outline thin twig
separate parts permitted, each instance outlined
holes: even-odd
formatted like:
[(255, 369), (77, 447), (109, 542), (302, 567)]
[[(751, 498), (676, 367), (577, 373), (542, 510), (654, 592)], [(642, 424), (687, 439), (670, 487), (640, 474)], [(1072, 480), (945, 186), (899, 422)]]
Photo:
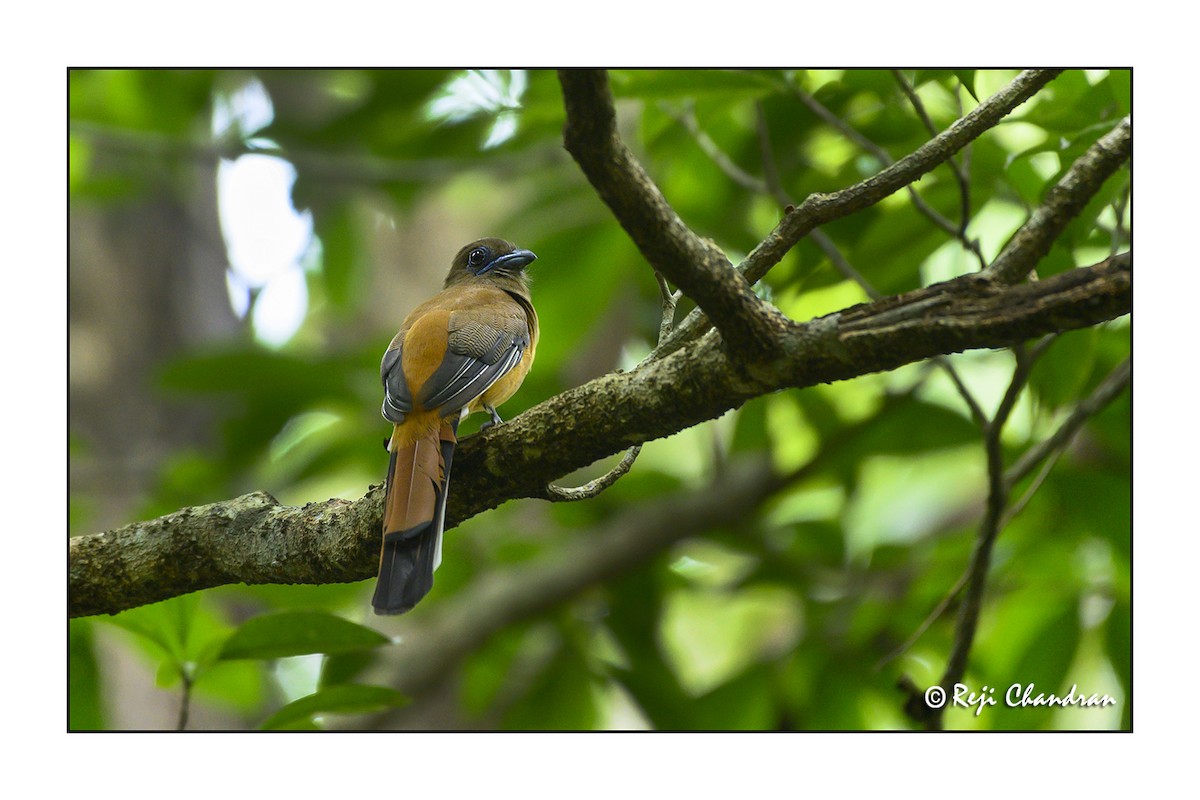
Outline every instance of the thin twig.
[(764, 180), (768, 194), (775, 198), (780, 205), (786, 207), (794, 205), (792, 199), (782, 185), (770, 138), (769, 126), (766, 117), (765, 111), (761, 102), (757, 102), (755, 106), (756, 112), (756, 131), (759, 141), (760, 151)]
[(943, 597), (912, 634), (901, 644), (877, 662), (875, 671), (878, 671), (892, 661), (912, 648), (934, 622), (942, 616), (965, 586), (970, 572), (964, 571), (951, 588)]
[(1030, 359), (1035, 361), (1041, 357), (1058, 338), (1058, 333), (1052, 333), (1044, 336), (1036, 342), (1030, 347), (1029, 354)]
[[(930, 134), (936, 136), (939, 132), (926, 110), (923, 103), (912, 85), (899, 69), (892, 69), (891, 72), (895, 80), (913, 107), (918, 116)], [(953, 163), (954, 159), (949, 160)]]
[(1086, 421), (1105, 407), (1126, 388), (1131, 378), (1131, 363), (1127, 358), (1110, 372), (1091, 394), (1077, 404), (1072, 412), (1052, 434), (1022, 454), (1005, 474), (1005, 482), (1011, 488), (1034, 470), (1041, 461), (1057, 451), (1065, 449)]
[[(614, 468), (604, 475), (577, 488), (561, 487), (551, 483), (546, 486), (546, 497), (553, 501), (570, 502), (593, 498), (611, 486), (618, 480), (629, 472), (641, 451), (642, 445), (638, 444), (628, 449), (622, 459)], [(660, 290), (662, 309), (658, 342), (663, 342), (672, 330), (677, 303), (681, 296), (680, 291), (672, 292), (663, 273), (655, 271), (655, 277)]]
[(755, 193), (769, 194), (767, 184), (761, 179), (748, 173), (739, 166), (726, 154), (718, 146), (699, 125), (692, 108), (680, 111), (663, 102), (659, 107), (683, 126), (692, 136), (694, 140), (704, 153), (720, 168), (722, 172), (737, 184)]
[[(959, 187), (961, 207), (959, 231), (960, 238), (965, 239), (971, 215), (969, 176), (966, 165), (969, 158), (970, 144), (962, 150), (964, 163), (960, 164), (957, 157), (953, 157), (947, 161)], [(936, 136), (939, 132), (927, 112), (919, 96), (900, 69), (891, 70), (896, 81), (930, 134)]]
[[(792, 85), (792, 91), (800, 101), (822, 120), (860, 148), (875, 156), (886, 168), (896, 163), (887, 151), (867, 138), (797, 85)], [(911, 183), (904, 187), (909, 194), (915, 209), (942, 230), (960, 242), (965, 249), (974, 254), (979, 261), (981, 270), (987, 263), (980, 249), (978, 242), (971, 240), (965, 235), (966, 221), (958, 226), (927, 204)]]
[(581, 486), (574, 488), (562, 487), (552, 484), (547, 485), (547, 496), (549, 500), (570, 502), (593, 498), (614, 484), (622, 477), (629, 472), (641, 450), (642, 445), (638, 444), (628, 449), (619, 464), (604, 475)]
[(677, 304), (682, 295), (679, 291), (672, 292), (665, 277), (661, 272), (655, 271), (655, 277), (660, 290), (662, 312), (661, 317), (658, 338), (656, 346), (664, 342), (673, 330)]
[[(962, 176), (960, 187), (962, 194), (962, 223), (964, 235), (971, 215), (970, 184), (971, 166), (973, 150), (973, 144), (969, 143), (961, 150), (961, 164), (958, 168)], [(963, 107), (962, 95), (964, 88), (960, 82), (957, 90), (954, 95), (959, 116), (962, 117)]]
[(973, 421), (981, 428), (985, 428), (987, 424), (987, 418), (982, 408), (966, 386), (958, 372), (946, 356), (940, 356), (931, 360), (944, 370), (950, 378), (959, 394), (967, 405)]
[(1116, 254), (1122, 246), (1129, 241), (1128, 231), (1124, 228), (1124, 218), (1130, 197), (1130, 189), (1128, 185), (1113, 204), (1113, 208), (1115, 216), (1115, 222), (1112, 233), (1110, 253)]
[[(759, 179), (737, 166), (696, 123), (694, 114), (671, 114), (687, 129), (703, 152), (734, 182), (753, 192), (765, 194), (772, 197), (782, 206), (792, 208), (792, 201), (782, 186), (771, 150), (765, 115), (761, 102), (756, 104), (757, 128), (762, 154), (764, 179)], [(680, 327), (684, 329), (683, 335), (672, 338), (660, 337), (659, 343), (646, 360), (651, 361), (669, 354), (687, 342), (696, 339), (711, 329), (711, 324), (700, 308), (695, 308), (683, 321)]]
[(816, 229), (810, 233), (810, 237), (815, 245), (823, 252), (837, 271), (845, 278), (857, 284), (871, 300), (878, 300), (884, 296), (857, 269), (852, 266), (829, 236), (820, 229)]
[(1064, 451), (1059, 449), (1054, 451), (1043, 465), (1038, 474), (1020, 498), (1011, 504), (1004, 514), (1000, 524), (1001, 529), (1006, 528), (1010, 522), (1020, 514), (1043, 484)]
[(181, 683), (181, 701), (177, 719), (176, 730), (181, 731), (186, 730), (189, 718), (191, 694), (193, 684), (193, 680), (188, 667), (184, 666), (180, 671)]
[[(1005, 479), (1001, 434), (1026, 384), (1035, 360), (1022, 345), (1014, 348), (1016, 364), (1011, 381), (993, 417), (985, 431), (985, 450), (987, 462), (988, 492), (984, 516), (967, 574), (964, 598), (960, 611), (954, 642), (940, 684), (949, 693), (965, 674), (968, 656), (976, 633), (992, 550), (1001, 529), (1010, 489)], [(923, 722), (930, 728), (938, 729), (942, 728), (943, 708), (930, 709)]]
[(814, 228), (857, 212), (876, 203), (930, 171), (997, 124), (1016, 107), (1034, 95), (1063, 70), (1039, 70), (1024, 70), (1008, 85), (987, 99), (944, 131), (889, 167), (854, 185), (830, 194), (813, 194), (786, 216), (738, 266), (738, 270), (751, 282), (759, 280), (798, 242)]

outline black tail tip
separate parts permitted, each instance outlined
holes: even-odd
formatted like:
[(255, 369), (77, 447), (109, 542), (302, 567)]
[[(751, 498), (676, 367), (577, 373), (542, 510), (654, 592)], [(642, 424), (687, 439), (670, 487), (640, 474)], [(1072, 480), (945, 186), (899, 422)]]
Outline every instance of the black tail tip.
[(376, 615), (387, 616), (397, 616), (406, 613), (414, 608), (416, 604), (406, 604), (395, 606), (373, 605), (373, 610)]
[(399, 615), (411, 611), (426, 595), (432, 587), (432, 580), (424, 581), (396, 580), (397, 576), (386, 577), (378, 582), (372, 603), (375, 615)]

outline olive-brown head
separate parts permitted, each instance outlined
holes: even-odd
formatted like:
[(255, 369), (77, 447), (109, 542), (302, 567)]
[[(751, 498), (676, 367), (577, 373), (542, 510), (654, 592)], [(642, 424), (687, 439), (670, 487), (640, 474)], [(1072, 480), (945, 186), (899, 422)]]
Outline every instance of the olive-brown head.
[(502, 285), (511, 284), (527, 290), (528, 281), (524, 268), (538, 258), (531, 251), (519, 248), (511, 242), (497, 238), (483, 238), (470, 243), (457, 252), (445, 281), (446, 287), (456, 284), (484, 280)]

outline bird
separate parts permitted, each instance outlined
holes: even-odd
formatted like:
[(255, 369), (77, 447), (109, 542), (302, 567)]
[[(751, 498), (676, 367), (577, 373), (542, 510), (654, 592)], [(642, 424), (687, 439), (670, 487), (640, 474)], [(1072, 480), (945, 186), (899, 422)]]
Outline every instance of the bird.
[(380, 365), (384, 396), (381, 413), (394, 426), (386, 445), (390, 455), (386, 482), (380, 564), (372, 605), (376, 614), (402, 614), (412, 609), (432, 588), (434, 570), (439, 566), (449, 479), (459, 423), (472, 412), (484, 411), (491, 415), (484, 428), (503, 422), (495, 408), (515, 394), (533, 364), (539, 333), (538, 318), (532, 303), (526, 267), (538, 257), (504, 239), (489, 237), (466, 244), (454, 257), (442, 290), (410, 312), (384, 354)]

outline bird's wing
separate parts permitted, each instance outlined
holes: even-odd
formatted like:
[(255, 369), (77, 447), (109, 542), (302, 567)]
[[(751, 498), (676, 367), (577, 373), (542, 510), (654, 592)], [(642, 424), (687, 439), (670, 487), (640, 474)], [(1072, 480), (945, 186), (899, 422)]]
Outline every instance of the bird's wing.
[(480, 314), (476, 312), (457, 312), (450, 315), (447, 349), (439, 366), (423, 385), (417, 399), (422, 408), (438, 408), (443, 414), (452, 413), (466, 406), (516, 365), (531, 342), (528, 323), (520, 317), (507, 314)]
[(381, 374), (384, 391), (384, 399), (381, 412), (385, 419), (396, 424), (403, 422), (406, 415), (413, 410), (413, 400), (401, 366), (402, 358), (402, 343), (395, 343), (394, 347), (386, 351), (381, 364)]

